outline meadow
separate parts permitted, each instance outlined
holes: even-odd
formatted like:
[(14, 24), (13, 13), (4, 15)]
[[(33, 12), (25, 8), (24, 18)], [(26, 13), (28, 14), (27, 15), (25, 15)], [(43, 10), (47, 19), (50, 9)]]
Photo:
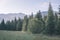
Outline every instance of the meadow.
[(60, 40), (60, 37), (56, 37), (54, 36), (52, 37), (44, 35), (38, 34), (31, 34), (26, 32), (14, 31), (0, 31), (0, 40)]

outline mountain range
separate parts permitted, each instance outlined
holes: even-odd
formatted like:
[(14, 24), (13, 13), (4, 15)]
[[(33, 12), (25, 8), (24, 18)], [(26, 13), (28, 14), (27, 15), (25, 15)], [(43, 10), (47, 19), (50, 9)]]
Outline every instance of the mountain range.
[(18, 20), (19, 16), (21, 19), (24, 19), (25, 14), (21, 13), (10, 13), (6, 14), (0, 14), (0, 23), (2, 20), (3, 19), (6, 21), (10, 20), (14, 20), (16, 17)]

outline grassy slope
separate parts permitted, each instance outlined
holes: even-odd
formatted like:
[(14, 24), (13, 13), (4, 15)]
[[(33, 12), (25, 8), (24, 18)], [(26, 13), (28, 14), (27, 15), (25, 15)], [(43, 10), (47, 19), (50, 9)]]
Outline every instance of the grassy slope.
[(50, 37), (42, 35), (37, 35), (29, 34), (24, 32), (16, 31), (0, 31), (0, 40), (60, 40), (60, 38), (58, 37)]

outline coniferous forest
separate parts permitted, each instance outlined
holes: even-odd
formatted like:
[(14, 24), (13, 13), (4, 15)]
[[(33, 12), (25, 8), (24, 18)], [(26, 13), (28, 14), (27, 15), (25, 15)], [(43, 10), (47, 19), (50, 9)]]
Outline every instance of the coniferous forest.
[(21, 18), (16, 19), (16, 17), (14, 20), (5, 22), (4, 19), (1, 21), (0, 26), (0, 30), (4, 30), (15, 31), (22, 31), (31, 33), (36, 34), (40, 34), (40, 33), (48, 35), (60, 35), (60, 16), (56, 15), (59, 14), (60, 14), (60, 8), (59, 8), (58, 12), (59, 10), (59, 12), (55, 13), (57, 12), (54, 13), (54, 11), (51, 5), (52, 4), (49, 4), (48, 13), (49, 14), (43, 17), (42, 16), (40, 9), (36, 14), (35, 17), (33, 13), (28, 17), (27, 15), (23, 18), (25, 19), (19, 19)]

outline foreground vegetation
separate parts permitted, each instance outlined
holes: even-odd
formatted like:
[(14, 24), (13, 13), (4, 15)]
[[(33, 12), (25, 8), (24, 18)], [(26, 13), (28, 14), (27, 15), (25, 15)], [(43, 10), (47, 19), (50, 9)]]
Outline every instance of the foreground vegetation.
[(14, 31), (0, 31), (0, 40), (60, 40), (60, 37), (55, 36), (57, 37), (54, 36), (50, 37), (52, 36), (48, 36), (40, 34), (31, 34), (26, 32)]

